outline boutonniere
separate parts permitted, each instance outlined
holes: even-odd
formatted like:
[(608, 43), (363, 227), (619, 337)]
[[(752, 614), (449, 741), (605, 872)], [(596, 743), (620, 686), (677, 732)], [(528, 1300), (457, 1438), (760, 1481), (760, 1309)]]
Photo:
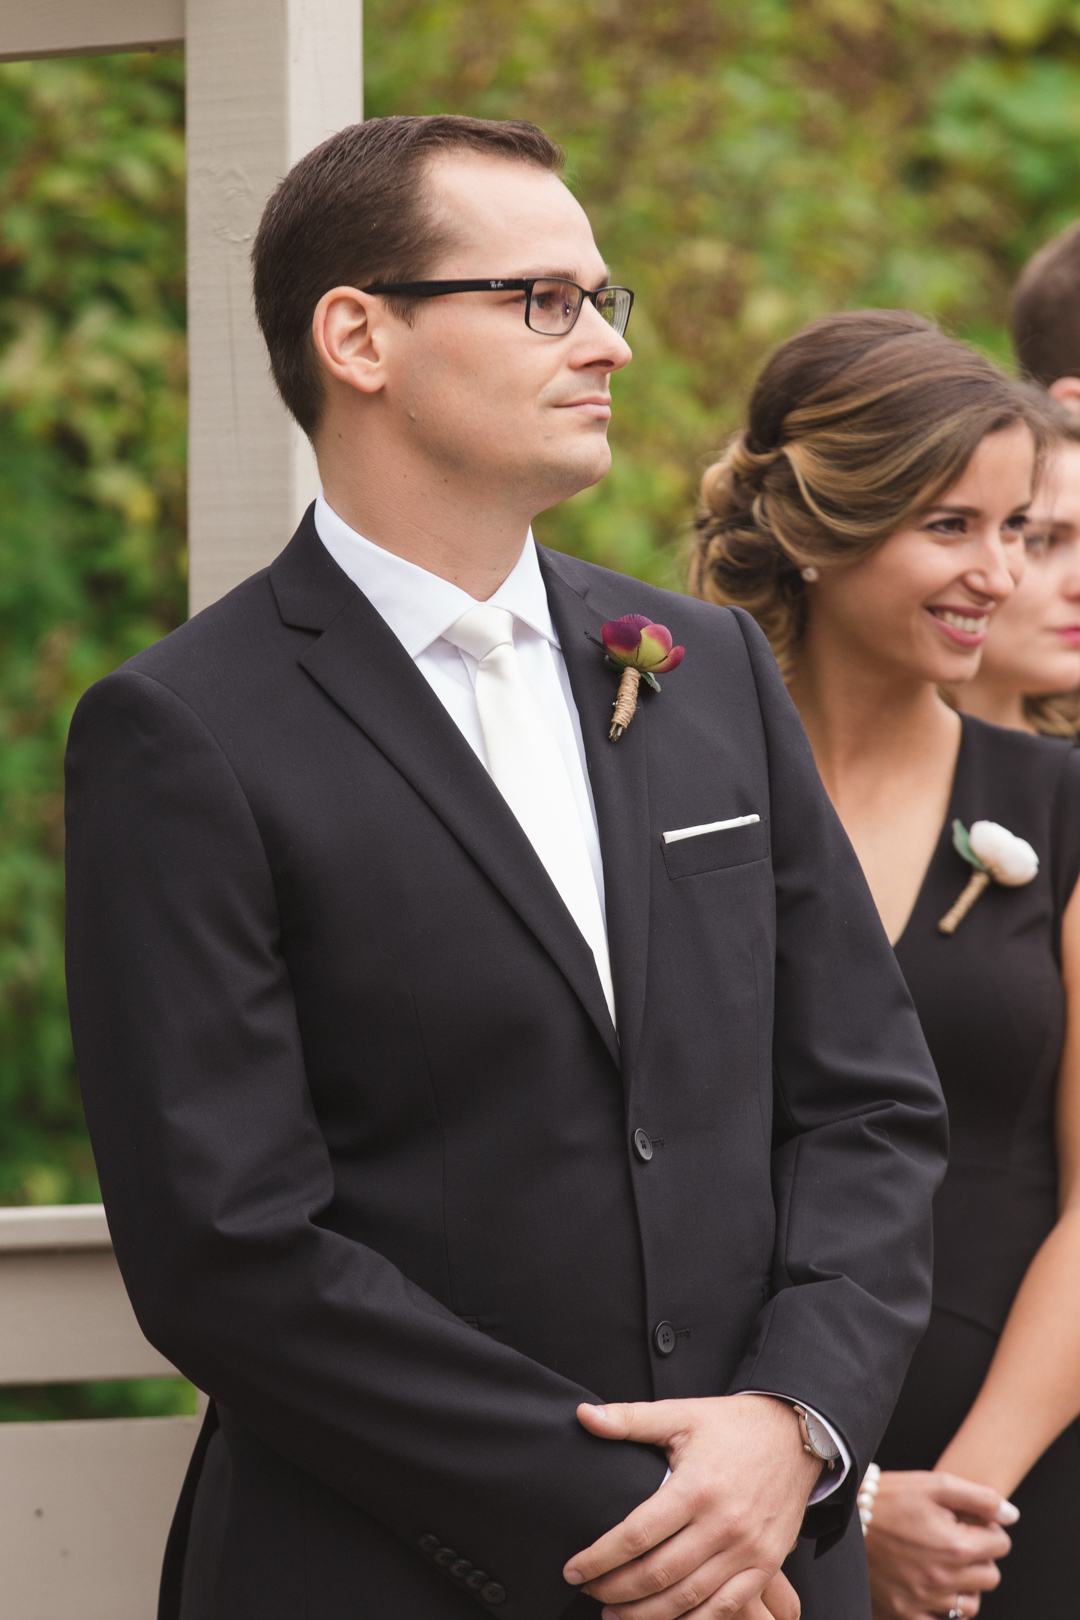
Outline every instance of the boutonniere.
[(665, 626), (651, 622), (645, 615), (629, 614), (603, 625), (601, 630), (608, 666), (621, 674), (608, 739), (615, 742), (622, 736), (636, 712), (639, 684), (642, 679), (655, 691), (661, 691), (656, 675), (674, 670), (683, 661), (685, 647), (672, 645), (672, 635)]
[(953, 844), (960, 855), (975, 869), (963, 892), (938, 925), (940, 932), (951, 936), (992, 880), (1004, 886), (1021, 887), (1034, 879), (1039, 869), (1039, 859), (1032, 846), (997, 823), (983, 820), (973, 823), (969, 832), (958, 818), (953, 823)]

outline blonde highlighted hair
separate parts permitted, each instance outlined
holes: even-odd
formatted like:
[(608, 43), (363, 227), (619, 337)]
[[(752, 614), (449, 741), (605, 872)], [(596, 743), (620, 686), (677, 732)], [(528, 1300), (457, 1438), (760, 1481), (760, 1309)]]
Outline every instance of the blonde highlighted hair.
[(758, 379), (751, 399), (748, 428), (731, 439), (722, 458), (705, 473), (690, 575), (690, 592), (712, 602), (745, 607), (765, 630), (784, 675), (789, 678), (805, 624), (807, 586), (801, 571), (850, 565), (869, 555), (958, 481), (982, 438), (1022, 420), (1030, 427), (1039, 453), (1051, 435), (1047, 413), (1034, 394), (1011, 381), (983, 357), (908, 311), (877, 310), (830, 315), (810, 324), (775, 351)]

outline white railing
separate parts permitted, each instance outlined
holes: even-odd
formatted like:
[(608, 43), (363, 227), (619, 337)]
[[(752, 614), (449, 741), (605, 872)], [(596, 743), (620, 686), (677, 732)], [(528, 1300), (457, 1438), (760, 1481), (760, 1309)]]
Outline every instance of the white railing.
[[(167, 1531), (198, 1430), (197, 1417), (0, 1423), (0, 1610), (4, 1620), (154, 1620), (158, 1580)], [(103, 1207), (97, 1205), (0, 1209), (0, 1386), (177, 1376), (176, 1370), (144, 1338), (132, 1312), (112, 1249)]]

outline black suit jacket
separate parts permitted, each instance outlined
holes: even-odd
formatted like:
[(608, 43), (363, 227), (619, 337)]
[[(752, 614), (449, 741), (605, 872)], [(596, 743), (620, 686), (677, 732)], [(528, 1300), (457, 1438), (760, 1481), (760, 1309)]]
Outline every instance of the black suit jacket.
[[(751, 620), (546, 551), (541, 563), (584, 734), (602, 844), (619, 1037), (613, 1029), (590, 952), (507, 805), (395, 636), (320, 545), (310, 513), (275, 564), (90, 690), (75, 713), (68, 755), (69, 991), (79, 1071), (115, 1247), (139, 1320), (151, 1341), (216, 1401), (218, 1429), (200, 1451), (181, 1521), (163, 1611), (196, 1620), (459, 1616), (482, 1606), (511, 1620), (555, 1620), (573, 1600), (561, 1564), (657, 1488), (666, 1465), (653, 1449), (592, 1439), (574, 1418), (580, 1399), (646, 1399), (765, 1389), (805, 1399), (842, 1432), (856, 1461), (842, 1492), (807, 1516), (811, 1534), (836, 1534), (887, 1419), (929, 1307), (930, 1200), (943, 1166), (943, 1102), (908, 996), (767, 645)], [(687, 655), (615, 747), (606, 738), (616, 678), (603, 664), (600, 624), (632, 610), (666, 622)], [(760, 823), (664, 845), (662, 831), (755, 813)], [(676, 1349), (661, 1355), (653, 1329), (672, 1323)], [(638, 1128), (656, 1144), (647, 1163), (632, 1148)]]

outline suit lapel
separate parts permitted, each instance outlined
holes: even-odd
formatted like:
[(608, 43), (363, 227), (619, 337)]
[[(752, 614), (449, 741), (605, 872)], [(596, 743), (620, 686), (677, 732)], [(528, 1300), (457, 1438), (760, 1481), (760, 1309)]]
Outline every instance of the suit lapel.
[(647, 781), (647, 725), (631, 725), (616, 745), (607, 736), (618, 678), (605, 664), (600, 629), (605, 620), (633, 610), (633, 581), (626, 580), (625, 601), (609, 613), (589, 604), (587, 587), (575, 581), (573, 561), (540, 547), (539, 554), (552, 613), (578, 711), (596, 809), (604, 871), (609, 944), (624, 1072), (630, 1072), (640, 1034), (646, 985), (650, 906), (651, 842)]
[(284, 622), (320, 633), (299, 660), (303, 668), (397, 768), (481, 868), (551, 956), (581, 1000), (618, 1065), (619, 1049), (591, 952), (522, 829), (474, 753), (388, 625), (322, 547), (309, 512), (293, 540), (271, 568), (270, 579)]

